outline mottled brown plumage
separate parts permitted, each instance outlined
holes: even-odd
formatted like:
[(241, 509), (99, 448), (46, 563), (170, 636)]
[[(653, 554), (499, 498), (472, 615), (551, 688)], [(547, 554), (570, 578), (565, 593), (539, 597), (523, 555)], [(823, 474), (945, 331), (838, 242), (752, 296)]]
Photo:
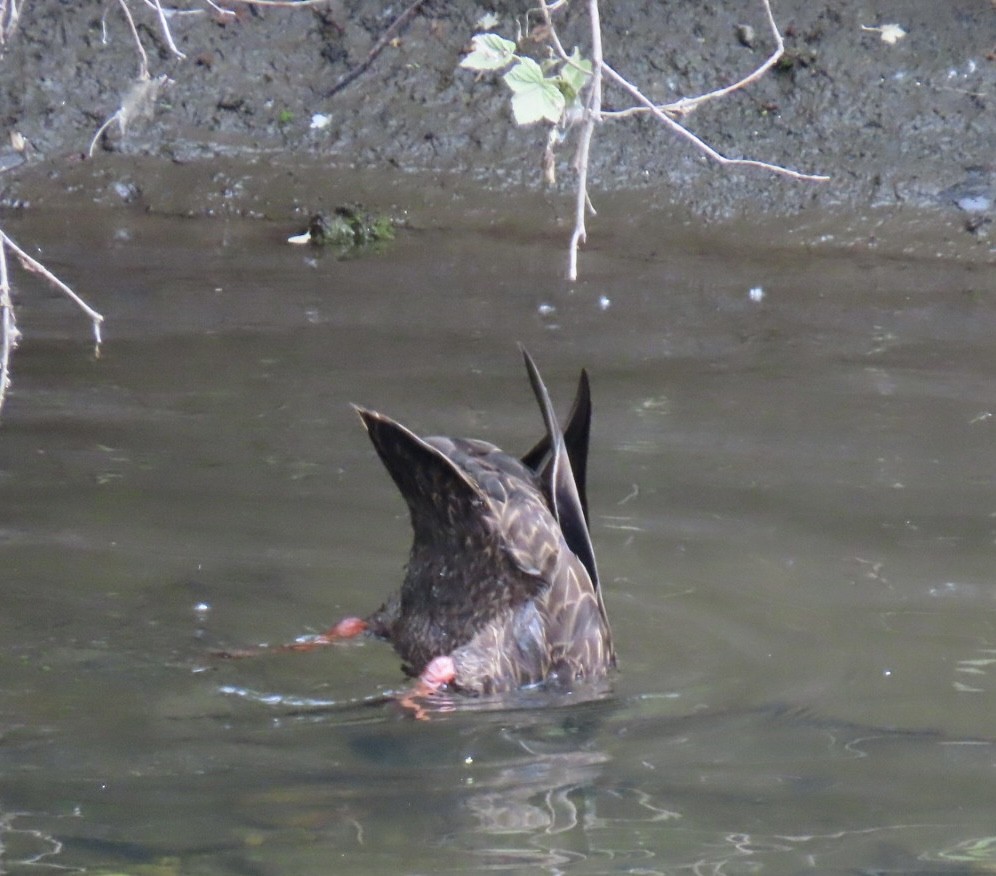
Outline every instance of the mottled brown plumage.
[(410, 675), (420, 675), (434, 658), (450, 656), (456, 673), (450, 683), (459, 690), (476, 693), (499, 692), (552, 679), (565, 682), (602, 676), (616, 663), (587, 524), (586, 470), (591, 411), (587, 374), (582, 372), (574, 405), (564, 433), (555, 418), (547, 391), (531, 358), (523, 351), (533, 389), (542, 411), (547, 433), (520, 461), (485, 441), (436, 437), (420, 438), (398, 423), (371, 410), (357, 409), (378, 453), (409, 506), (414, 538), (402, 588), (366, 620), (368, 630), (392, 642)]

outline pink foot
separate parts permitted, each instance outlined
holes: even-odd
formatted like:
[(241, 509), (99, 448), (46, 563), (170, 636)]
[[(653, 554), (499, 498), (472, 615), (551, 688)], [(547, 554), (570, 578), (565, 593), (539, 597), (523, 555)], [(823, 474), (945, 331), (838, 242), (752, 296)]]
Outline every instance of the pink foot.
[(354, 638), (364, 632), (367, 628), (367, 622), (360, 618), (351, 616), (343, 619), (324, 633), (295, 642), (279, 646), (273, 650), (286, 651), (307, 651), (331, 644), (342, 639)]
[(357, 617), (345, 617), (331, 628), (319, 638), (331, 640), (339, 639), (352, 638), (358, 636), (366, 630), (368, 626), (366, 621)]
[(353, 638), (364, 632), (368, 626), (367, 622), (357, 617), (346, 617), (324, 633), (298, 641), (279, 645), (272, 647), (261, 646), (256, 648), (214, 652), (214, 656), (223, 658), (236, 659), (254, 656), (264, 653), (296, 651), (310, 651), (334, 643), (339, 640)]
[(441, 687), (452, 682), (456, 676), (456, 669), (452, 656), (442, 655), (435, 658), (425, 667), (419, 677), (419, 681), (430, 691), (435, 692)]
[(410, 710), (416, 720), (428, 720), (429, 716), (424, 707), (419, 703), (418, 699), (435, 694), (444, 686), (453, 682), (456, 676), (456, 668), (452, 657), (443, 655), (433, 659), (423, 670), (410, 690), (399, 698), (399, 704), (404, 708)]

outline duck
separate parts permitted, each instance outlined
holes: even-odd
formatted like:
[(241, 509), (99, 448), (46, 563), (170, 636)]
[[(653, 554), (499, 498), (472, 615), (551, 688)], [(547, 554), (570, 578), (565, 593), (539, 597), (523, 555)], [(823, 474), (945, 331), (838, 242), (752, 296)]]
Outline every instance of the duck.
[(602, 679), (616, 667), (616, 657), (590, 534), (586, 480), (592, 409), (589, 377), (582, 369), (570, 414), (562, 430), (536, 363), (523, 346), (521, 352), (544, 425), (544, 435), (519, 458), (482, 439), (419, 436), (394, 419), (365, 407), (354, 407), (378, 455), (408, 506), (413, 536), (403, 582), (376, 610), (364, 617), (348, 616), (324, 633), (280, 648), (284, 650), (306, 650), (364, 634), (389, 642), (401, 658), (403, 672), (417, 681), (403, 702), (445, 689), (469, 695), (501, 694), (540, 684), (570, 688), (583, 681)]
[(346, 618), (325, 635), (330, 641), (364, 633), (389, 642), (401, 658), (403, 672), (419, 680), (422, 691), (434, 691), (444, 686), (468, 694), (497, 694), (544, 683), (567, 685), (604, 677), (617, 663), (589, 530), (586, 479), (592, 406), (588, 373), (583, 369), (566, 427), (559, 427), (547, 388), (531, 355), (522, 347), (527, 373), (545, 425), (544, 436), (520, 458), (480, 439), (419, 436), (392, 418), (364, 407), (355, 407), (378, 455), (408, 506), (414, 536), (401, 588), (366, 618)]

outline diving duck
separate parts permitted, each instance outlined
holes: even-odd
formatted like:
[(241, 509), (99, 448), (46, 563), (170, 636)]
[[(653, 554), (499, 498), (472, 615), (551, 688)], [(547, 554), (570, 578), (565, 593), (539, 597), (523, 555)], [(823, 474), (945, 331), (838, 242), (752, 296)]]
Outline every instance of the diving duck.
[(327, 635), (369, 633), (390, 641), (404, 662), (403, 669), (432, 691), (444, 684), (466, 693), (498, 693), (549, 680), (565, 683), (603, 676), (616, 662), (588, 526), (586, 479), (591, 410), (587, 372), (583, 371), (567, 426), (561, 431), (546, 388), (532, 358), (523, 350), (529, 380), (542, 412), (547, 434), (519, 460), (482, 440), (436, 437), (420, 438), (396, 421), (365, 408), (356, 408), (376, 450), (409, 507), (414, 539), (402, 588), (365, 620), (347, 619)]
[(430, 693), (444, 686), (469, 694), (501, 693), (547, 681), (563, 685), (604, 676), (616, 662), (589, 531), (586, 485), (591, 409), (589, 380), (583, 369), (568, 422), (562, 432), (545, 386), (531, 357), (522, 349), (528, 374), (546, 426), (543, 438), (519, 459), (482, 440), (439, 437), (421, 438), (396, 421), (366, 408), (356, 408), (377, 452), (408, 505), (414, 537), (402, 587), (366, 618), (347, 617), (323, 635), (283, 648), (301, 650), (366, 633), (389, 641), (403, 660), (403, 671), (417, 679), (414, 694)]

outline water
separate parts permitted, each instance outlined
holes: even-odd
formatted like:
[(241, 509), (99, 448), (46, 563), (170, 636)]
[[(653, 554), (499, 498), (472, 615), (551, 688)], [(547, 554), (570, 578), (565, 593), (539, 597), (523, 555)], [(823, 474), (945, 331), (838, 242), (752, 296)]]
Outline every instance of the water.
[[(100, 360), (92, 358), (86, 322), (55, 294), (21, 276), (21, 345), (0, 435), (0, 871), (39, 874), (62, 866), (109, 873), (412, 873), (478, 871), (604, 873), (984, 872), (996, 863), (994, 773), (996, 466), (996, 285), (981, 260), (918, 250), (879, 252), (842, 226), (822, 245), (811, 231), (737, 229), (707, 237), (620, 201), (595, 229), (574, 290), (561, 283), (562, 238), (544, 213), (518, 226), (475, 212), (421, 221), (382, 256), (341, 262), (281, 243), (291, 229), (266, 223), (197, 222), (112, 213), (21, 217), (7, 226), (108, 316)], [(419, 723), (384, 696), (405, 685), (392, 651), (376, 642), (238, 661), (213, 660), (211, 649), (286, 640), (372, 608), (399, 582), (409, 537), (404, 510), (348, 404), (378, 408), (421, 432), (482, 436), (514, 452), (529, 448), (542, 428), (515, 343), (532, 350), (563, 412), (582, 364), (592, 372), (596, 417), (590, 476), (593, 533), (622, 669), (609, 690), (553, 700), (532, 692), (502, 703), (441, 702)]]

